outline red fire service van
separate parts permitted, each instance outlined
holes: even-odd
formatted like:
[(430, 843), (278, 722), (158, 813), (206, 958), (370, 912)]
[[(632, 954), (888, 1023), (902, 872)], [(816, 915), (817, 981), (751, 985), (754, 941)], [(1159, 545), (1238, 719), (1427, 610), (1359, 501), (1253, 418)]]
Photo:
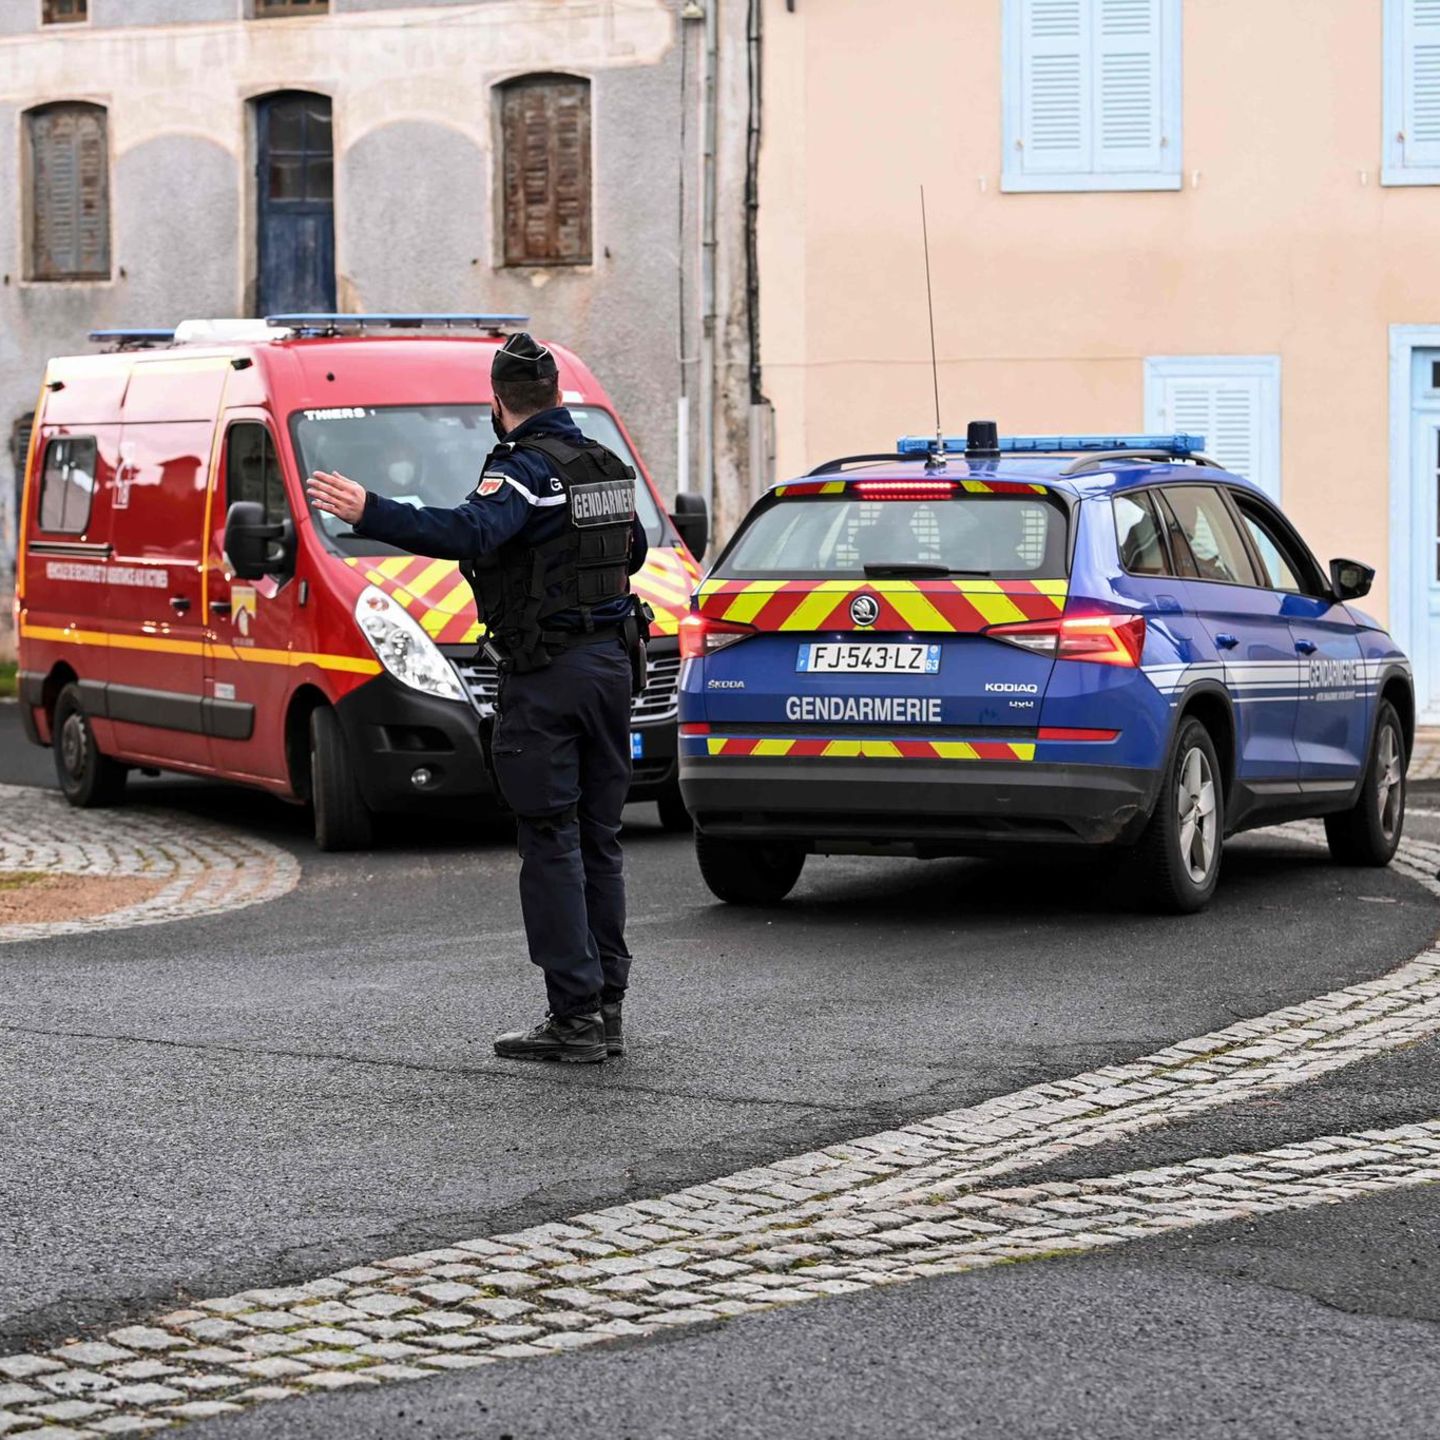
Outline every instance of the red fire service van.
[[(314, 806), (317, 841), (323, 849), (359, 848), (372, 840), (374, 818), (387, 812), (493, 800), (478, 734), (493, 707), (496, 672), (477, 652), (478, 625), (471, 591), (453, 563), (402, 555), (309, 508), (301, 482), (311, 470), (337, 470), (405, 504), (455, 506), (472, 491), (492, 442), (489, 372), (493, 351), (519, 316), (302, 315), (256, 320), (190, 321), (171, 331), (95, 332), (107, 353), (52, 360), (46, 371), (26, 468), (16, 600), (22, 715), (31, 740), (54, 748), (58, 779), (70, 803), (88, 807), (116, 801), (133, 766), (241, 781)], [(603, 388), (579, 358), (555, 345), (564, 399), (581, 428), (634, 465), (651, 554), (633, 584), (654, 609), (648, 686), (633, 706), (634, 799), (654, 799), (667, 826), (688, 824), (676, 778), (677, 627), (697, 578), (709, 522), (702, 499), (682, 494), (669, 516)]]

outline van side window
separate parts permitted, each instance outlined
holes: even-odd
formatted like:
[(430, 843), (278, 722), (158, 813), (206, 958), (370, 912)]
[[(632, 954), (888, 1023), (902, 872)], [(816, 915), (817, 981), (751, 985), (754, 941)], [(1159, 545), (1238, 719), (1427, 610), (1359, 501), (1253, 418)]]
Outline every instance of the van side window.
[(290, 518), (275, 447), (267, 426), (254, 422), (240, 422), (231, 426), (227, 438), (226, 467), (226, 508), (238, 502), (252, 502), (263, 506), (266, 522), (274, 523)]
[(1255, 574), (1243, 538), (1221, 494), (1209, 486), (1166, 486), (1163, 492), (1194, 563), (1198, 579), (1255, 587), (1261, 583)]
[(96, 440), (89, 437), (68, 437), (50, 440), (46, 446), (41, 481), (39, 508), (39, 525), (42, 530), (54, 533), (81, 534), (88, 526), (95, 483), (97, 452)]
[(1114, 497), (1114, 513), (1122, 566), (1129, 574), (1141, 576), (1163, 576), (1169, 573), (1164, 541), (1151, 498), (1145, 491)]

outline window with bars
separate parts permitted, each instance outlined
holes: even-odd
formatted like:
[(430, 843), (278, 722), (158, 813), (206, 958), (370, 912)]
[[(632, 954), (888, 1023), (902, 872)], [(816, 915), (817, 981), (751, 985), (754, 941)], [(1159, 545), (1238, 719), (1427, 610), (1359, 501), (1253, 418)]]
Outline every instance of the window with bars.
[(252, 18), (272, 18), (321, 14), (328, 13), (329, 0), (252, 0)]
[(43, 0), (42, 9), (42, 24), (49, 25), (76, 23), (84, 23), (88, 18), (88, 0)]
[(109, 279), (111, 274), (107, 116), (103, 106), (65, 102), (28, 111), (24, 121), (29, 199), (27, 272), (30, 279), (43, 281)]
[(592, 257), (591, 140), (590, 83), (571, 76), (535, 75), (509, 82), (498, 89), (503, 219), (503, 261), (508, 266), (572, 265), (589, 263)]
[(1181, 0), (1005, 0), (1003, 43), (1004, 105), (1004, 148), (1001, 187), (1008, 191), (1178, 189), (1181, 183)]

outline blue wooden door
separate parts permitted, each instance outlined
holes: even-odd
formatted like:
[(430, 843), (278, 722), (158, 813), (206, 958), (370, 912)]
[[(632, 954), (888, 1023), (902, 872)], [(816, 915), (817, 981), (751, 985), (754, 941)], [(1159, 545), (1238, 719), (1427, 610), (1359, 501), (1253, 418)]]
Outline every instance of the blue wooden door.
[(1414, 665), (1417, 709), (1422, 723), (1440, 723), (1440, 350), (1415, 350), (1412, 357), (1413, 467), (1408, 523), (1411, 550), (1409, 595), (1400, 597), (1399, 612), (1392, 616), (1392, 630)]
[(257, 112), (259, 217), (258, 314), (333, 312), (336, 307), (333, 195), (333, 152), (330, 102), (326, 97), (298, 92), (283, 92), (260, 99)]

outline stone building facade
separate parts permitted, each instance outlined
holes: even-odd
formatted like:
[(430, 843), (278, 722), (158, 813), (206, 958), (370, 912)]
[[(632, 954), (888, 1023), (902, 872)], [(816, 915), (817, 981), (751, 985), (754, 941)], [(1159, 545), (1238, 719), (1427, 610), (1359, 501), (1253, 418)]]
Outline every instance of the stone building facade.
[[(663, 490), (677, 489), (677, 400), (696, 383), (700, 313), (702, 126), (709, 28), (702, 5), (672, 0), (26, 0), (0, 3), (0, 595), (8, 622), (21, 437), (48, 356), (85, 351), (92, 327), (169, 326), (186, 317), (264, 314), (272, 310), (517, 312), (584, 355), (613, 396)], [(527, 145), (561, 175), (506, 168), (506, 146)], [(315, 292), (315, 247), (328, 236), (331, 292)], [(559, 197), (529, 192), (559, 182)]]

